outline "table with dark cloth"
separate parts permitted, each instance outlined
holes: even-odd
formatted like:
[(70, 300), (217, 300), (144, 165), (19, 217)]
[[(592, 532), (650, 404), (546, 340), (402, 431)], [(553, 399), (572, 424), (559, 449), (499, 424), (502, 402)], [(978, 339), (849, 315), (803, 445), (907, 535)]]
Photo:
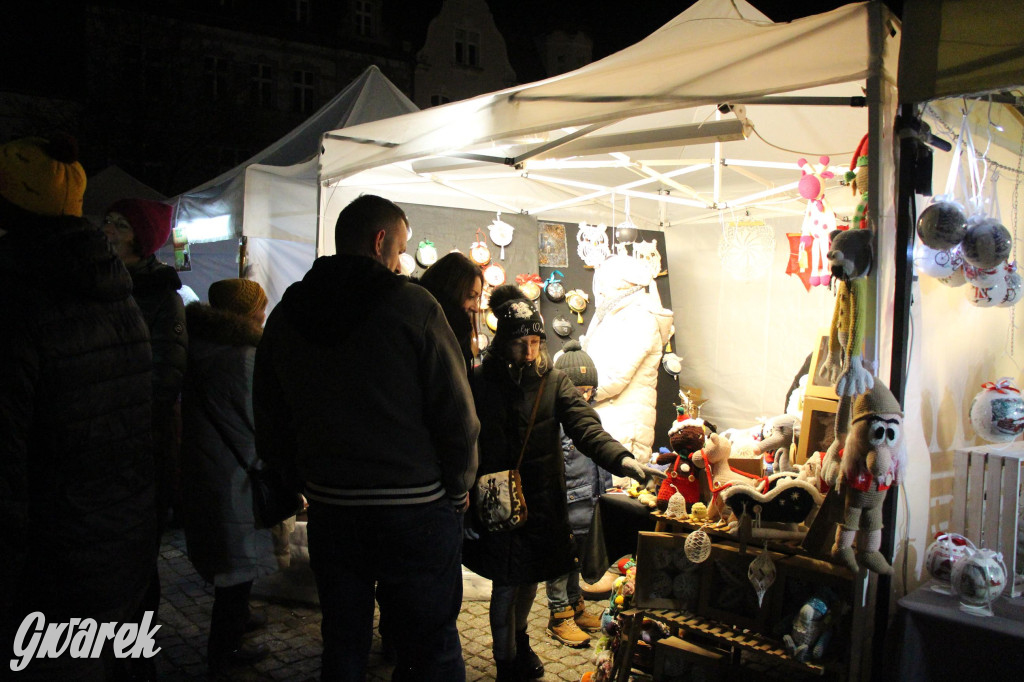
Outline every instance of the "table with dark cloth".
[(586, 543), (584, 547), (581, 571), (582, 578), (589, 583), (595, 583), (601, 579), (612, 562), (627, 554), (635, 553), (639, 531), (654, 531), (656, 520), (650, 514), (651, 509), (624, 493), (606, 493), (601, 495), (596, 506)]
[(961, 610), (956, 596), (938, 593), (931, 588), (933, 580), (899, 600), (899, 609), (894, 631), (901, 636), (898, 669), (891, 679), (902, 680), (1004, 680), (1019, 679), (1024, 670), (1024, 599), (1008, 599), (1005, 594), (992, 605), (994, 616), (989, 617), (974, 615)]

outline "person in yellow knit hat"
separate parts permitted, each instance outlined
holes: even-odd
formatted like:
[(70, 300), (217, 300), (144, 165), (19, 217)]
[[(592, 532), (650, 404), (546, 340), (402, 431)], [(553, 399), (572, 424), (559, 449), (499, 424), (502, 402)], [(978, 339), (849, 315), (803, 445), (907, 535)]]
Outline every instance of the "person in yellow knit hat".
[(221, 672), (238, 665), (255, 662), (269, 654), (265, 644), (243, 644), (243, 633), (264, 626), (267, 618), (249, 608), (249, 596), (254, 579), (278, 569), (270, 529), (257, 529), (247, 468), (257, 465), (251, 395), (255, 350), (262, 336), (267, 298), (260, 284), (247, 279), (228, 279), (215, 282), (209, 287), (209, 304), (194, 302), (185, 309), (190, 333), (189, 360), (182, 396), (183, 427), (182, 460), (183, 519), (189, 558), (200, 575), (214, 586), (214, 600), (208, 642), (207, 660), (211, 672)]
[[(156, 564), (153, 455), (150, 446), (150, 351), (147, 327), (131, 297), (131, 279), (100, 233), (80, 217), (86, 177), (73, 139), (66, 136), (18, 139), (0, 146), (0, 317), (0, 504), (0, 637), (9, 646), (28, 614), (41, 613), (47, 625), (78, 622), (134, 622), (148, 632), (155, 623), (134, 618)], [(98, 657), (41, 657), (30, 652), (5, 666), (17, 666), (16, 678), (30, 680), (101, 680), (117, 677), (125, 661), (116, 659), (112, 642), (93, 650)]]

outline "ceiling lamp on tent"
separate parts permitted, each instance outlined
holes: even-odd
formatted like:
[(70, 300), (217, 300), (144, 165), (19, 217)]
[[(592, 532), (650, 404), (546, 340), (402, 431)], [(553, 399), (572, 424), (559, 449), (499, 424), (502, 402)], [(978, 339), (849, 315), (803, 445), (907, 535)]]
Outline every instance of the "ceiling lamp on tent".
[(723, 231), (718, 250), (723, 269), (734, 279), (744, 282), (760, 279), (770, 268), (774, 256), (775, 238), (772, 230), (763, 220), (747, 218), (729, 222), (722, 221)]

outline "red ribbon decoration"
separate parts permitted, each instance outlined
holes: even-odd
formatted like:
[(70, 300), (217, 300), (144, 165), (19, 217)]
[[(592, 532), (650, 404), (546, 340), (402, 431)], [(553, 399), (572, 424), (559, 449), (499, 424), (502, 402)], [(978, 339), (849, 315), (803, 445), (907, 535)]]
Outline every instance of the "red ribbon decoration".
[(529, 282), (533, 282), (538, 285), (542, 285), (543, 281), (537, 273), (533, 273), (531, 274), (521, 274), (517, 275), (515, 279), (517, 284), (521, 285), (525, 284)]
[(1011, 385), (1011, 380), (1007, 378), (1003, 378), (996, 382), (986, 382), (981, 385), (983, 389), (997, 392), (1001, 394), (1005, 394), (1009, 392), (1020, 393), (1020, 390)]

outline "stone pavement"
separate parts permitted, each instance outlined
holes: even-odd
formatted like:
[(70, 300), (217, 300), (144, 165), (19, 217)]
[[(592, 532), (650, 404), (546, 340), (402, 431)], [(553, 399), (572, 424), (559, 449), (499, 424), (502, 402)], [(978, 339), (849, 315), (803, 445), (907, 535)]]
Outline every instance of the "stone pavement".
[[(206, 679), (205, 650), (207, 633), (214, 592), (193, 569), (186, 556), (184, 535), (181, 530), (171, 530), (164, 536), (159, 563), (163, 596), (158, 617), (162, 626), (155, 637), (162, 650), (156, 659), (159, 679), (170, 681)], [(254, 598), (251, 603), (268, 614), (268, 628), (251, 635), (250, 641), (267, 643), (272, 654), (256, 665), (235, 670), (230, 677), (218, 678), (245, 681), (264, 680), (302, 682), (319, 679), (321, 645), (319, 608), (308, 603)], [(545, 681), (577, 682), (585, 671), (591, 668), (593, 648), (573, 649), (556, 642), (545, 633), (548, 615), (542, 584), (530, 616), (528, 629), (534, 649), (545, 663)], [(488, 618), (488, 601), (465, 599), (459, 621), (468, 680), (493, 680), (495, 675)], [(391, 668), (380, 653), (380, 641), (375, 632), (367, 681), (390, 681)], [(597, 615), (604, 604), (597, 602), (588, 604), (588, 609)]]

